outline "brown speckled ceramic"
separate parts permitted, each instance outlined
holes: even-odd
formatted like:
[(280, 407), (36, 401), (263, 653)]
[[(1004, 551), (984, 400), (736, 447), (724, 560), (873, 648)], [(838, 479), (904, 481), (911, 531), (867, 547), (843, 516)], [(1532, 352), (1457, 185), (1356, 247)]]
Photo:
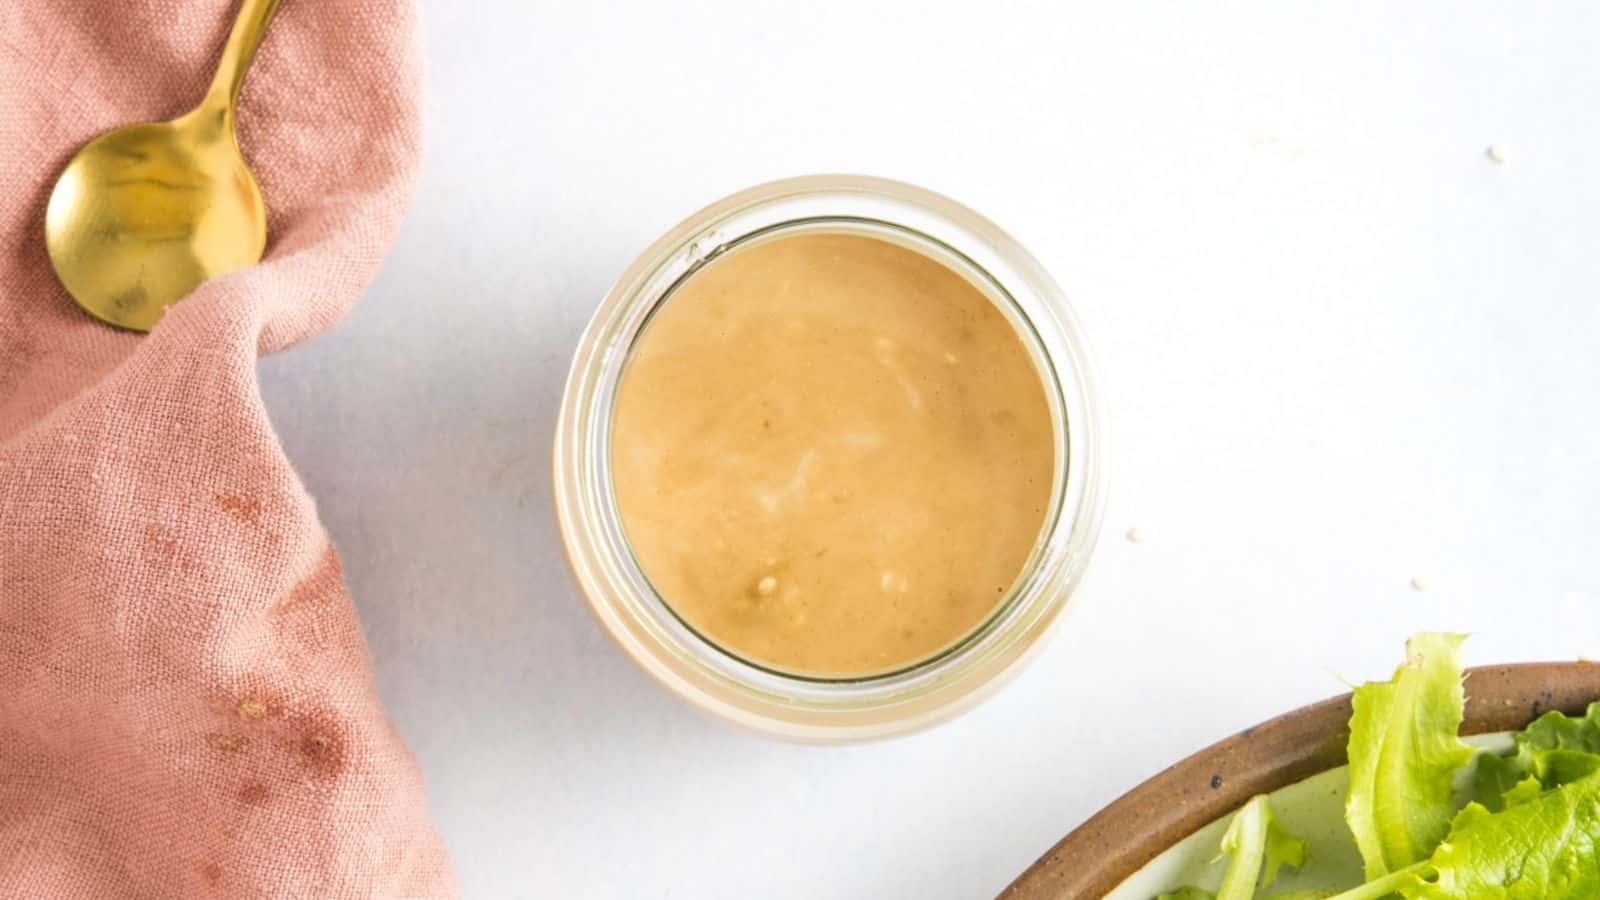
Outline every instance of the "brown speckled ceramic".
[[(1111, 804), (1057, 843), (1002, 893), (1003, 900), (1098, 900), (1162, 852), (1201, 827), (1233, 811), (1255, 794), (1270, 792), (1345, 763), (1351, 703), (1349, 694), (1296, 710), (1230, 737), (1160, 773)], [(1550, 708), (1576, 715), (1600, 696), (1600, 665), (1582, 662), (1496, 666), (1468, 669), (1465, 734), (1518, 730)]]

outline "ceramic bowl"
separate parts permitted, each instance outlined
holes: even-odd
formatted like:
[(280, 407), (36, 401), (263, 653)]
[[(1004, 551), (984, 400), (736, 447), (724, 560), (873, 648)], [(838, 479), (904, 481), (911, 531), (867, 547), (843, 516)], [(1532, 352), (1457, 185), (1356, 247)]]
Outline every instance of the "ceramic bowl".
[[(1349, 694), (1308, 706), (1250, 728), (1180, 762), (1126, 794), (1059, 841), (1001, 894), (1005, 900), (1149, 900), (1161, 891), (1187, 884), (1215, 887), (1223, 864), (1211, 864), (1228, 816), (1255, 794), (1271, 793), (1275, 811), (1291, 829), (1311, 841), (1318, 854), (1305, 870), (1280, 881), (1281, 889), (1327, 887), (1359, 881), (1360, 861), (1342, 819), (1351, 700)], [(1468, 669), (1466, 715), (1462, 732), (1478, 743), (1494, 747), (1549, 709), (1578, 714), (1600, 696), (1600, 665), (1583, 662), (1509, 665)]]

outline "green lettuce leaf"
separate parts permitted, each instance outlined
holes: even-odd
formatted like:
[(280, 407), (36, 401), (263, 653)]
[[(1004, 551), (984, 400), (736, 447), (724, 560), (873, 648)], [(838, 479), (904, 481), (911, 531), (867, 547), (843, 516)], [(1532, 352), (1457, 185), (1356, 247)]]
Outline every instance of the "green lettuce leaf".
[[(1269, 894), (1261, 900), (1327, 900), (1335, 894), (1338, 894), (1338, 890), (1291, 890), (1286, 894)], [(1174, 894), (1162, 894), (1154, 900), (1216, 900), (1216, 894), (1211, 894), (1210, 890), (1203, 890), (1196, 887), (1180, 887)]]
[(1505, 792), (1502, 799), (1504, 809), (1537, 799), (1544, 790), (1544, 786), (1536, 777), (1528, 776)]
[(1504, 809), (1508, 803), (1508, 798), (1525, 781), (1531, 781), (1536, 794), (1543, 787), (1522, 769), (1515, 757), (1504, 757), (1491, 752), (1483, 752), (1478, 755), (1474, 765), (1472, 796), (1473, 801), (1494, 812)]
[(1538, 749), (1575, 751), (1600, 755), (1600, 700), (1589, 705), (1585, 716), (1579, 717), (1569, 717), (1557, 711), (1547, 712), (1524, 730), (1519, 736), (1519, 745), (1526, 744)]
[(1570, 717), (1553, 710), (1542, 716), (1517, 736), (1517, 759), (1520, 766), (1546, 789), (1557, 787), (1583, 778), (1600, 770), (1600, 701), (1590, 705), (1584, 717)]
[(1231, 857), (1221, 887), (1215, 895), (1198, 888), (1186, 887), (1176, 892), (1159, 895), (1158, 900), (1254, 900), (1258, 886), (1264, 889), (1274, 882), (1283, 866), (1300, 867), (1307, 858), (1307, 845), (1287, 831), (1275, 818), (1266, 795), (1258, 795), (1250, 800), (1234, 817), (1222, 840), (1218, 860), (1224, 855)]
[[(1261, 900), (1327, 900), (1335, 894), (1338, 894), (1338, 890), (1291, 890), (1286, 894), (1268, 894)], [(1196, 887), (1181, 887), (1173, 894), (1162, 894), (1154, 900), (1216, 900), (1216, 894), (1211, 894), (1210, 890), (1203, 890)]]
[(1495, 814), (1473, 802), (1458, 814), (1447, 837), (1431, 858), (1335, 896), (1332, 900), (1374, 900), (1397, 893), (1410, 900), (1592, 900), (1600, 896), (1600, 773), (1562, 786)]
[(1584, 717), (1570, 717), (1556, 711), (1548, 712), (1515, 737), (1516, 751), (1510, 758), (1480, 753), (1474, 772), (1474, 800), (1493, 813), (1538, 796), (1542, 792), (1580, 779), (1600, 770), (1600, 701), (1590, 705)]
[(1258, 795), (1250, 800), (1234, 818), (1222, 841), (1221, 850), (1231, 858), (1216, 900), (1252, 900), (1258, 885), (1268, 887), (1275, 881), (1279, 871), (1285, 864), (1297, 868), (1305, 862), (1307, 850), (1306, 844), (1293, 836), (1278, 822), (1265, 795)]
[(1459, 651), (1465, 635), (1422, 633), (1407, 643), (1407, 658), (1389, 682), (1367, 684), (1355, 689), (1349, 748), (1351, 783), (1346, 804), (1346, 817), (1364, 861), (1367, 879), (1374, 880), (1428, 858), (1448, 833), (1455, 813), (1454, 774), (1472, 760), (1475, 751), (1457, 737), (1463, 717), (1462, 669)]
[(1600, 775), (1591, 775), (1496, 814), (1474, 803), (1460, 812), (1448, 837), (1430, 861), (1436, 877), (1400, 888), (1402, 893), (1413, 900), (1485, 900), (1492, 897), (1519, 900), (1592, 900), (1600, 896)]

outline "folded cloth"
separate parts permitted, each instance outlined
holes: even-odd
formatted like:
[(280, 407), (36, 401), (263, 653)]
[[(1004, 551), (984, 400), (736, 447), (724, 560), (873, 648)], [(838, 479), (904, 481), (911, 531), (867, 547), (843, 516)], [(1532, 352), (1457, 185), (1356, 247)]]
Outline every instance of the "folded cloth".
[(75, 150), (103, 129), (180, 114), (200, 98), (232, 19), (233, 0), (0, 0), (0, 898), (284, 897), (319, 898), (454, 896), (445, 850), (428, 818), (420, 774), (380, 707), (366, 648), (330, 540), (274, 435), (258, 394), (255, 360), (329, 328), (367, 286), (401, 220), (419, 165), (419, 28), (413, 0), (286, 0), (272, 25), (243, 94), (240, 139), (270, 205), (268, 257), (261, 265), (211, 282), (174, 307), (148, 337), (116, 330), (79, 311), (53, 277), (43, 241), (43, 210), (52, 182)]

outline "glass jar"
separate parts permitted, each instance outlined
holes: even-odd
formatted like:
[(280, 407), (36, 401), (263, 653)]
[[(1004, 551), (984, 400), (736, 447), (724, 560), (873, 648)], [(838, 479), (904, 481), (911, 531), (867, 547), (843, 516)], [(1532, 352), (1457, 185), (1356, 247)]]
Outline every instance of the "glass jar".
[[(664, 235), (632, 264), (601, 303), (577, 348), (561, 406), (554, 447), (554, 495), (561, 532), (575, 579), (603, 625), (631, 657), (671, 690), (703, 709), (770, 734), (798, 740), (833, 741), (875, 738), (925, 727), (971, 706), (1020, 668), (1060, 614), (1083, 575), (1097, 537), (1103, 510), (1105, 455), (1101, 405), (1083, 335), (1060, 289), (1032, 256), (993, 223), (943, 196), (900, 182), (858, 176), (820, 175), (781, 180), (742, 191), (696, 213)], [(748, 242), (801, 231), (847, 232), (891, 241), (927, 255), (966, 277), (1010, 320), (1035, 362), (1048, 399), (1055, 437), (1054, 483), (1044, 525), (1018, 578), (982, 626), (940, 653), (897, 671), (859, 678), (823, 678), (780, 672), (747, 661), (698, 635), (654, 590), (629, 549), (612, 488), (610, 434), (614, 401), (632, 345), (652, 312), (680, 282), (723, 253)]]

